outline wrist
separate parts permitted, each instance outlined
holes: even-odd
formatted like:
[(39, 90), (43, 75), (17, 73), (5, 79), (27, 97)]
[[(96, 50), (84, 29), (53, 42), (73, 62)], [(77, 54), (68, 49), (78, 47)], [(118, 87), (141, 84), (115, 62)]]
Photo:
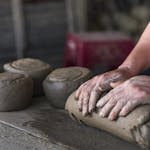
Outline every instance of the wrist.
[(121, 65), (117, 68), (120, 70), (124, 72), (129, 78), (134, 76), (138, 74), (137, 72), (136, 74), (136, 72), (133, 68), (128, 65), (123, 65), (125, 64)]

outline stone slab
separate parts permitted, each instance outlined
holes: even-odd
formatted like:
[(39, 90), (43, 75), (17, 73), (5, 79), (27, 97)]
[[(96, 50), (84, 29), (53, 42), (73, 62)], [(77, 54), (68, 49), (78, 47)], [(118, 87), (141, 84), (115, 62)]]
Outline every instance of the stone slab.
[(41, 150), (39, 149), (46, 150), (75, 150), (114, 150), (118, 149), (125, 150), (142, 150), (138, 146), (127, 142), (120, 139), (107, 133), (84, 125), (71, 120), (67, 112), (63, 110), (54, 109), (48, 104), (44, 97), (36, 98), (33, 105), (27, 109), (21, 111), (13, 112), (0, 112), (0, 144), (1, 150), (19, 150), (19, 145), (24, 150), (26, 149), (31, 150)]

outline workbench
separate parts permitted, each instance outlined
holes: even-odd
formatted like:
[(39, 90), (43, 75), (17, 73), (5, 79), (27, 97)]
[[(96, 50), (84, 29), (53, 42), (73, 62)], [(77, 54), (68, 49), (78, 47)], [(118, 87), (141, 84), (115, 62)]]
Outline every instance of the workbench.
[(30, 107), (26, 109), (21, 111), (11, 112), (0, 112), (0, 150), (114, 150), (118, 149), (125, 150), (141, 150), (137, 145), (131, 144), (107, 133), (87, 126), (76, 122), (70, 119), (69, 115), (65, 110), (61, 110), (55, 109), (49, 105), (44, 97), (35, 98), (33, 103)]

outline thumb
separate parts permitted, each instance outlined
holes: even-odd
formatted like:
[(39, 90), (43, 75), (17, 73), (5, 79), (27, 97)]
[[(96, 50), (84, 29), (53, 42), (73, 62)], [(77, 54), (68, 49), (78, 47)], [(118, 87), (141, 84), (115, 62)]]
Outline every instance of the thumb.
[(123, 83), (125, 81), (121, 80), (123, 81), (118, 81), (110, 83), (110, 85), (113, 89), (114, 88)]

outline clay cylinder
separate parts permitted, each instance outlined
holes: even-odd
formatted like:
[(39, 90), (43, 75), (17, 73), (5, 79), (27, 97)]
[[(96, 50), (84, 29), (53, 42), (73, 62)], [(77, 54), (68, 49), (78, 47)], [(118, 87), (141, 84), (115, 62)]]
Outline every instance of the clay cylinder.
[(34, 82), (34, 90), (33, 95), (36, 96), (40, 96), (44, 94), (42, 86), (42, 83), (43, 81), (46, 77), (52, 70), (51, 66), (48, 64), (38, 59), (24, 58), (22, 59), (21, 59), (14, 61), (10, 63), (8, 63), (3, 66), (4, 70), (9, 72), (25, 74), (31, 76)]
[(2, 73), (0, 73), (0, 111), (9, 111), (20, 110), (30, 105), (32, 101), (33, 89), (33, 81), (31, 77), (21, 74), (12, 73), (6, 72)]
[(44, 81), (43, 84), (45, 94), (50, 103), (55, 107), (60, 108), (64, 108), (65, 104), (66, 101), (69, 95), (75, 90), (83, 83), (89, 79), (90, 79), (91, 75), (91, 73), (87, 68), (79, 67), (69, 67), (67, 68), (62, 68), (54, 70), (52, 73), (50, 73)]
[(74, 93), (70, 95), (66, 103), (65, 108), (65, 109), (69, 111), (70, 116), (75, 120), (96, 128), (106, 131), (119, 137), (130, 142), (136, 143), (142, 147), (143, 148), (149, 150), (150, 148), (150, 105), (142, 105), (138, 107), (125, 117), (120, 117), (116, 120), (115, 121), (111, 121), (107, 118), (103, 118), (98, 115), (98, 113), (94, 112), (90, 115), (86, 117), (83, 117), (82, 112), (79, 111), (77, 103), (77, 100), (75, 100), (75, 93)]

